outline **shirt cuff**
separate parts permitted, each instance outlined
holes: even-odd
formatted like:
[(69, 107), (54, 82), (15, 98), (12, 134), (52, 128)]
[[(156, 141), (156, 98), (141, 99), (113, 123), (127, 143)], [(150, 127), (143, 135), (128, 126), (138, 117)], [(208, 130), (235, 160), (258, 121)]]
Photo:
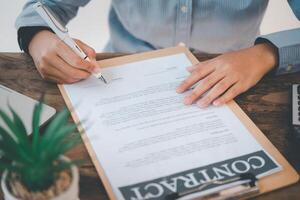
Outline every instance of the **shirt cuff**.
[(300, 70), (300, 28), (296, 29), (284, 31), (283, 31), (270, 34), (258, 37), (255, 42), (255, 44), (266, 43), (266, 42), (271, 44), (277, 48), (278, 56), (278, 65), (277, 65), (275, 70), (277, 75), (290, 73), (299, 72)]
[(17, 32), (18, 38), (18, 42), (20, 49), (29, 54), (29, 52), (28, 48), (31, 41), (35, 35), (39, 32), (43, 30), (47, 30), (53, 32), (51, 28), (44, 26), (27, 26), (25, 27), (20, 27), (18, 30), (18, 34)]

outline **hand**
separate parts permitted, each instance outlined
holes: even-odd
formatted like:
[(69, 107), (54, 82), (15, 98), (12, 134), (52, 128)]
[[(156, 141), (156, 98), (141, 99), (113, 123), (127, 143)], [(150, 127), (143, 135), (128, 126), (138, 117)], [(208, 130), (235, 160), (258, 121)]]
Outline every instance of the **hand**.
[(73, 83), (86, 78), (95, 70), (99, 68), (95, 60), (96, 54), (94, 50), (90, 47), (79, 40), (74, 40), (86, 54), (90, 58), (91, 62), (81, 59), (78, 55), (73, 52), (73, 50), (62, 41), (53, 33), (45, 30), (40, 32), (35, 35), (29, 45), (29, 52), (32, 57), (37, 69), (43, 78), (47, 80), (56, 82), (61, 84), (64, 83)]
[[(212, 103), (213, 105), (218, 106), (226, 103), (253, 86), (268, 72), (276, 65), (277, 55), (274, 47), (268, 44), (259, 44), (247, 49), (234, 52), (226, 53), (215, 58), (187, 68), (187, 70), (192, 74), (177, 88), (177, 92), (181, 93), (185, 91), (195, 84), (200, 83), (193, 89), (192, 93), (184, 98), (184, 104), (189, 105), (197, 101), (197, 105), (202, 108), (207, 106)], [(206, 91), (207, 95), (203, 95)]]

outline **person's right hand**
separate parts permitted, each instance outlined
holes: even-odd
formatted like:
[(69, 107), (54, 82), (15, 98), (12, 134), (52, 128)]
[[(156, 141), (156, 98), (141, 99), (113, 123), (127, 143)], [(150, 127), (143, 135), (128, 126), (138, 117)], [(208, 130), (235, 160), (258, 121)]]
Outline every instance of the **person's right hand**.
[(62, 41), (53, 33), (49, 31), (45, 30), (36, 34), (31, 41), (29, 45), (29, 52), (32, 57), (37, 69), (43, 78), (47, 80), (56, 82), (61, 84), (64, 83), (73, 83), (86, 78), (95, 70), (99, 67), (95, 59), (96, 55), (95, 51), (90, 47), (79, 40), (75, 40), (75, 41), (90, 59), (90, 62), (80, 58), (73, 50)]

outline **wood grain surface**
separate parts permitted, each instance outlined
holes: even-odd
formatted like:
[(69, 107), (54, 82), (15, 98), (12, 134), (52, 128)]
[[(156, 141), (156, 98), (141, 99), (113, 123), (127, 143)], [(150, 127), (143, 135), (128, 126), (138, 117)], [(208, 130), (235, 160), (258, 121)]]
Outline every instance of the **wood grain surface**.
[[(292, 133), (289, 126), (291, 114), (290, 95), (290, 87), (292, 83), (300, 83), (300, 73), (296, 73), (288, 75), (276, 76), (271, 74), (267, 76), (254, 87), (245, 93), (235, 98), (238, 104), (278, 149), (298, 172), (300, 172), (300, 144), (292, 137)], [(43, 80), (36, 69), (30, 57), (22, 53), (0, 53), (0, 84), (1, 84), (35, 99), (39, 99), (42, 93), (46, 92), (45, 99), (46, 103), (60, 111), (65, 105), (56, 84), (48, 82)], [(80, 167), (80, 199), (85, 200), (108, 199), (105, 191), (86, 150), (82, 143), (66, 154), (71, 158), (84, 159), (87, 161), (84, 165)], [(285, 199), (300, 199), (300, 182), (289, 187), (278, 190), (255, 198), (262, 200)], [(96, 56), (98, 60), (120, 56), (124, 54), (117, 54), (103, 53)], [(211, 58), (213, 56), (195, 55), (201, 61)], [(3, 198), (0, 190), (0, 199)]]

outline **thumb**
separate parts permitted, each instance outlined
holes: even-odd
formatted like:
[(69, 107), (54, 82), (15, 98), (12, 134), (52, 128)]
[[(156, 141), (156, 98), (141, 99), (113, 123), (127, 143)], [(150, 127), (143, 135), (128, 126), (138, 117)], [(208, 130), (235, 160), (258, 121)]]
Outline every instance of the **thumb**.
[(91, 59), (91, 62), (94, 67), (93, 73), (94, 71), (94, 73), (98, 73), (102, 70), (101, 69), (99, 65), (95, 59)]
[(91, 60), (95, 60), (96, 58), (96, 53), (94, 49), (80, 40), (76, 39), (75, 40), (75, 41), (78, 45)]
[(90, 62), (93, 66), (94, 67), (92, 71), (95, 73), (99, 72), (100, 71), (100, 67), (98, 63), (96, 61), (96, 53), (94, 49), (85, 43), (80, 40), (76, 39), (75, 40), (75, 41), (78, 45), (90, 59)]

